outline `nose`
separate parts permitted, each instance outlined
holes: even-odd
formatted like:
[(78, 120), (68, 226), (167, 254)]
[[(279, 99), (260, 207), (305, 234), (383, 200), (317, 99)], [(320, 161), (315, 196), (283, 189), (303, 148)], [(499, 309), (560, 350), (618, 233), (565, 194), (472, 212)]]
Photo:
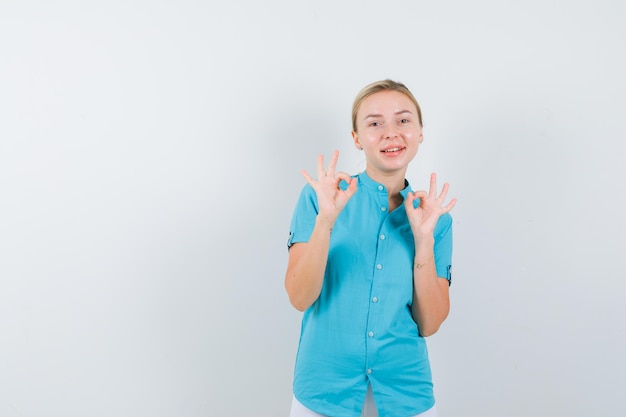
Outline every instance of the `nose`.
[(395, 125), (391, 124), (386, 124), (384, 134), (384, 138), (387, 139), (393, 138), (397, 137), (397, 130)]

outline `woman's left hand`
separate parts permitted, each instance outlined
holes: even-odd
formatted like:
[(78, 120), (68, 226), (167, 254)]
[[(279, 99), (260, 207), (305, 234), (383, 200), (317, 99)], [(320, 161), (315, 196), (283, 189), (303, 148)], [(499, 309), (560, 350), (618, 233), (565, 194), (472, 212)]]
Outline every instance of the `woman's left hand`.
[[(430, 180), (430, 188), (428, 192), (424, 191), (416, 191), (408, 194), (404, 202), (407, 215), (411, 228), (415, 237), (432, 237), (435, 227), (440, 216), (450, 211), (456, 203), (456, 198), (453, 198), (447, 205), (443, 206), (449, 187), (448, 182), (443, 185), (441, 193), (437, 196), (437, 191), (436, 174), (432, 172)], [(416, 198), (420, 199), (419, 206), (415, 208), (413, 203)]]

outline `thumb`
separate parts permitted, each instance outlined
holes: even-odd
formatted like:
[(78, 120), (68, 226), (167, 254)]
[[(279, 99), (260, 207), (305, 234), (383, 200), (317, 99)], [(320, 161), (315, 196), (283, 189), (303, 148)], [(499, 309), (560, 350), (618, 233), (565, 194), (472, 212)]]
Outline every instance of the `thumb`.
[(428, 196), (428, 193), (425, 191), (421, 190), (413, 193), (413, 195), (414, 199), (418, 199), (420, 200), (419, 205), (422, 206), (423, 204), (424, 199)]
[(350, 198), (351, 198), (357, 190), (357, 179), (355, 178), (351, 178), (349, 182), (349, 185), (345, 192), (349, 199)]
[(413, 202), (415, 199), (415, 193), (411, 192), (408, 192), (404, 202), (405, 207), (408, 208), (413, 208)]

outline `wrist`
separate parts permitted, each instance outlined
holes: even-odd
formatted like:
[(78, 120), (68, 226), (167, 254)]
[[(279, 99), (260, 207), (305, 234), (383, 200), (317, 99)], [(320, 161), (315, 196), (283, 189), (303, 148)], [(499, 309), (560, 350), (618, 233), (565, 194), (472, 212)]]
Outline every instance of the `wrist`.
[(426, 258), (419, 258), (417, 255), (414, 260), (414, 268), (419, 269), (421, 269), (430, 264), (434, 259), (434, 253), (432, 253)]
[(324, 216), (320, 214), (318, 214), (316, 218), (315, 225), (317, 227), (331, 231), (333, 227), (336, 219), (328, 216)]
[(434, 244), (435, 242), (434, 238), (431, 233), (430, 235), (426, 235), (422, 237), (414, 236), (415, 250), (415, 254), (422, 253), (426, 253), (424, 254), (432, 253), (434, 248)]
[(416, 237), (415, 244), (415, 249), (414, 264), (415, 268), (420, 269), (430, 263), (434, 258), (434, 239), (432, 235), (419, 239), (419, 241)]

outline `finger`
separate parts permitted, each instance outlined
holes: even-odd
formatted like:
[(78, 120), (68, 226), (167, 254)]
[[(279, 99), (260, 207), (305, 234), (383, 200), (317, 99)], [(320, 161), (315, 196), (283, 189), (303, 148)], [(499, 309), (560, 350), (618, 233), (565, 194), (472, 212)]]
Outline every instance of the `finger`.
[(413, 202), (415, 199), (414, 193), (410, 192), (408, 192), (406, 197), (404, 201), (405, 209), (413, 209)]
[(334, 174), (337, 179), (346, 181), (348, 184), (352, 179), (352, 177), (348, 174), (342, 171), (341, 171)]
[(349, 185), (348, 187), (344, 192), (348, 198), (348, 199), (352, 197), (357, 190), (357, 179), (355, 178), (350, 178)]
[(318, 179), (320, 179), (325, 176), (324, 163), (324, 156), (321, 154), (319, 154), (317, 160), (317, 169)]
[(416, 191), (412, 193), (413, 195), (413, 200), (415, 200), (419, 199), (419, 203), (418, 206), (423, 206), (424, 202), (424, 201), (428, 196), (427, 192), (425, 191), (419, 190), (421, 191)]
[(331, 160), (329, 164), (327, 175), (332, 177), (335, 176), (335, 172), (339, 153), (336, 149), (333, 153)]
[(449, 184), (448, 183), (444, 183), (442, 190), (437, 199), (439, 201), (442, 203), (443, 203), (448, 192), (449, 186)]
[(436, 197), (437, 189), (436, 173), (433, 172), (430, 177), (430, 186), (428, 196), (431, 197)]
[(350, 185), (353, 179), (350, 175), (344, 172), (338, 172), (334, 174), (335, 178), (337, 181), (337, 186), (339, 186), (339, 185), (342, 180), (346, 182), (349, 186)]
[(428, 193), (427, 192), (423, 190), (418, 190), (420, 191), (415, 191), (413, 192), (414, 196), (416, 199), (418, 198), (422, 200), (426, 198), (428, 195)]
[(452, 209), (455, 205), (457, 201), (456, 197), (455, 199), (454, 197), (446, 206), (442, 208), (445, 214), (446, 213), (447, 213), (452, 210)]
[(309, 185), (314, 186), (316, 181), (310, 176), (306, 170), (302, 169), (301, 172), (301, 174), (305, 179)]

